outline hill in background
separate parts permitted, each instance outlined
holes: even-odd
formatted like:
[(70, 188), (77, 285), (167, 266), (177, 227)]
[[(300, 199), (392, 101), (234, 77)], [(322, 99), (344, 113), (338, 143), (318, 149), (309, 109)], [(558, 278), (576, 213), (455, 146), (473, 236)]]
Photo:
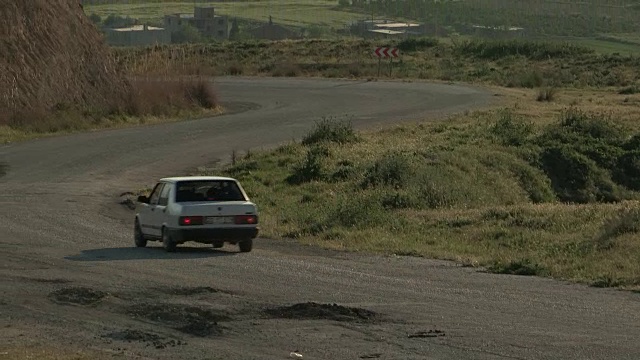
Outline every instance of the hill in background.
[(102, 36), (85, 15), (78, 0), (34, 0), (28, 1), (0, 0), (0, 51), (3, 55), (0, 59), (0, 113), (5, 118), (0, 118), (0, 124), (8, 122), (17, 112), (46, 112), (52, 109), (70, 107), (103, 111), (119, 104), (129, 96), (129, 86), (124, 76), (119, 71), (108, 47), (103, 43)]

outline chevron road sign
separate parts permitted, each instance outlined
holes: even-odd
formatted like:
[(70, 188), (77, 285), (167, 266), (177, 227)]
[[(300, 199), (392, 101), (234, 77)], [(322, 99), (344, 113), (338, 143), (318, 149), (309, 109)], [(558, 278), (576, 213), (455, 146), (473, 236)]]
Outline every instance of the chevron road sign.
[(379, 58), (394, 58), (398, 57), (399, 51), (397, 48), (382, 47), (378, 47), (374, 50), (374, 54)]

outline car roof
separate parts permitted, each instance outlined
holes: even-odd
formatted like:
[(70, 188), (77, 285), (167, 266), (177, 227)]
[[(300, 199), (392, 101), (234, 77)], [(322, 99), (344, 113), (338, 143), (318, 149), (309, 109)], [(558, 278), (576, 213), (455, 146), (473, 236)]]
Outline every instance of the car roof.
[(163, 178), (159, 180), (163, 182), (168, 182), (172, 183), (184, 181), (237, 181), (237, 180), (229, 177), (211, 176), (187, 176), (183, 177), (173, 177)]

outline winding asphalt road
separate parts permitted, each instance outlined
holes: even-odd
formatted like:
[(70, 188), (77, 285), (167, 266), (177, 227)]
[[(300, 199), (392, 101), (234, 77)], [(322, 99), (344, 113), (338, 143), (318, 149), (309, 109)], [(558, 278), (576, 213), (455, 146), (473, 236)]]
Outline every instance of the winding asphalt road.
[[(283, 359), (296, 349), (307, 359), (640, 359), (640, 295), (592, 288), (539, 278), (492, 275), (446, 262), (406, 257), (388, 257), (325, 251), (286, 241), (259, 239), (253, 252), (239, 255), (234, 249), (215, 250), (203, 246), (181, 247), (176, 254), (167, 254), (157, 247), (133, 249), (131, 231), (132, 213), (116, 203), (120, 192), (152, 184), (157, 177), (182, 174), (197, 166), (227, 159), (232, 152), (272, 146), (304, 135), (321, 116), (350, 116), (357, 128), (369, 128), (405, 121), (430, 119), (488, 104), (492, 95), (479, 89), (442, 84), (295, 79), (252, 79), (234, 78), (215, 81), (222, 101), (237, 113), (214, 118), (128, 129), (102, 131), (26, 142), (0, 147), (0, 162), (8, 163), (8, 172), (0, 180), (0, 349), (10, 353), (20, 346), (38, 346), (60, 352), (84, 349), (105, 358), (194, 359)], [(362, 308), (377, 312), (377, 316), (346, 321), (276, 318), (265, 309), (310, 301)]]

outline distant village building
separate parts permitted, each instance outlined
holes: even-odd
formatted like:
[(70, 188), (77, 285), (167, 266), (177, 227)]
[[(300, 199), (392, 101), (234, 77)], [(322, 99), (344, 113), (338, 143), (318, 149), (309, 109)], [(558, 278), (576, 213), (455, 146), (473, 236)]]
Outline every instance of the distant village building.
[(268, 23), (255, 28), (249, 30), (249, 34), (254, 38), (258, 39), (275, 40), (294, 39), (298, 39), (302, 37), (300, 33), (283, 26), (279, 25), (273, 23), (272, 17), (270, 15)]
[(437, 35), (442, 36), (446, 35), (444, 30), (436, 27), (412, 22), (402, 22), (383, 19), (373, 19), (369, 20), (360, 20), (349, 27), (352, 34), (367, 37), (398, 37), (419, 36), (423, 36), (427, 35), (432, 36)]
[(505, 26), (491, 26), (475, 25), (471, 25), (468, 29), (469, 34), (480, 37), (503, 39), (509, 39), (523, 37), (525, 36), (525, 29), (521, 27)]
[(145, 46), (159, 44), (167, 44), (171, 43), (171, 36), (170, 32), (163, 28), (156, 27), (152, 27), (145, 25), (136, 25), (124, 28), (105, 29), (105, 38), (108, 44), (116, 46)]
[(174, 32), (180, 31), (183, 25), (187, 24), (196, 28), (202, 35), (221, 40), (229, 39), (229, 24), (227, 16), (217, 15), (216, 16), (214, 7), (194, 7), (194, 14), (175, 14), (165, 15), (164, 20), (164, 27), (173, 33)]

